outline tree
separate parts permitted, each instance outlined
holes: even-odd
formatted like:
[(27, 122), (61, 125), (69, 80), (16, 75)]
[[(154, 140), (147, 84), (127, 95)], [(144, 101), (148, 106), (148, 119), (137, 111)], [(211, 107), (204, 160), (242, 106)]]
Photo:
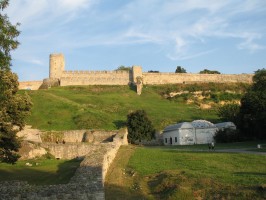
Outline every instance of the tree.
[(219, 130), (217, 131), (214, 136), (214, 140), (217, 142), (221, 143), (225, 143), (238, 142), (242, 141), (241, 135), (239, 134), (239, 130), (229, 129), (231, 128), (225, 128), (227, 129)]
[(218, 116), (228, 121), (235, 122), (233, 123), (238, 124), (239, 118), (238, 120), (239, 115), (240, 105), (236, 103), (229, 103), (231, 104), (226, 104), (222, 106), (221, 105), (218, 109)]
[(201, 74), (222, 74), (218, 71), (214, 70), (212, 70), (205, 69), (199, 72)]
[(131, 69), (131, 67), (126, 67), (122, 65), (118, 67), (115, 71), (130, 71)]
[[(18, 24), (14, 25), (11, 24), (7, 16), (0, 13), (0, 162), (12, 163), (13, 165), (19, 157), (17, 153), (20, 146), (20, 142), (16, 135), (19, 130), (22, 130), (25, 124), (25, 117), (30, 114), (30, 109), (32, 104), (28, 95), (21, 95), (17, 94), (18, 90), (18, 78), (16, 74), (12, 72), (10, 68), (11, 64), (11, 58), (10, 51), (16, 49), (19, 43), (15, 38), (19, 35), (19, 31), (17, 29)], [(2, 12), (8, 5), (9, 1), (7, 0), (2, 0), (0, 3), (0, 8)]]
[(185, 69), (180, 66), (177, 66), (175, 73), (187, 73)]
[(248, 137), (250, 137), (262, 139), (266, 139), (266, 84), (266, 69), (262, 68), (264, 69), (258, 70), (256, 71), (254, 76), (253, 79), (253, 84), (246, 94), (245, 94), (241, 100), (240, 114), (241, 124), (241, 131)]
[(146, 112), (143, 110), (137, 110), (127, 115), (127, 119), (128, 135), (128, 139), (130, 143), (135, 143), (135, 141), (148, 140), (152, 140), (150, 139), (154, 138), (155, 132), (155, 130), (151, 122), (148, 118)]

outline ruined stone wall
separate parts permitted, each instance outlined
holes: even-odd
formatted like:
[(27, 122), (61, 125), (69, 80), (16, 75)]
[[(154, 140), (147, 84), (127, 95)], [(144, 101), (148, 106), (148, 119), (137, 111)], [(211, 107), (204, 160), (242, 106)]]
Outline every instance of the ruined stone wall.
[(109, 167), (116, 155), (118, 150), (121, 145), (127, 145), (127, 130), (125, 129), (118, 132), (113, 139), (113, 142), (101, 144), (102, 145), (95, 145), (93, 152), (87, 154), (76, 171), (74, 176), (73, 176), (68, 184), (53, 185), (41, 186), (30, 185), (26, 182), (20, 181), (16, 181), (0, 182), (0, 199), (11, 200), (15, 199), (40, 200), (45, 200), (50, 199), (57, 200), (61, 199), (68, 200), (78, 199), (79, 200), (101, 200), (105, 199), (104, 192), (104, 187), (105, 175)]
[(24, 82), (19, 82), (19, 89), (22, 90), (38, 90), (42, 84), (44, 82), (42, 81), (22, 81)]
[[(64, 144), (61, 140), (59, 143), (51, 142), (42, 143), (41, 146), (44, 148), (49, 149), (49, 152), (57, 158), (64, 159), (71, 159), (75, 158), (80, 157), (82, 158), (88, 154), (92, 154), (95, 150), (99, 148), (99, 146), (103, 148), (103, 144), (113, 142), (114, 137), (120, 132), (116, 131), (102, 131), (96, 130), (98, 131), (78, 130), (70, 130), (72, 131), (67, 131), (63, 132), (63, 136), (62, 140), (64, 140)], [(88, 135), (92, 136), (93, 137), (90, 142), (85, 142), (88, 140), (86, 139)]]
[(64, 71), (60, 79), (60, 86), (77, 85), (128, 85), (130, 81), (130, 73), (126, 71)]
[(220, 83), (238, 83), (236, 82), (252, 83), (252, 79), (253, 75), (251, 74), (200, 74), (180, 73), (143, 73), (143, 84), (152, 85), (162, 84), (166, 84), (189, 83), (211, 82)]

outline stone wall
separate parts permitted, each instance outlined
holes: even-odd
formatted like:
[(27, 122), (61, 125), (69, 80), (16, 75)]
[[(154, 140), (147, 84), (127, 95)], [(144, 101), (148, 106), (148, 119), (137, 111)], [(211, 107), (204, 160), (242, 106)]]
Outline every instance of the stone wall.
[[(118, 150), (121, 145), (127, 145), (127, 130), (125, 129), (117, 132), (113, 139), (113, 142), (105, 143), (97, 145), (93, 145), (94, 148), (91, 153), (86, 154), (78, 169), (76, 170), (75, 174), (71, 179), (68, 184), (53, 185), (41, 186), (30, 185), (26, 182), (18, 181), (4, 182), (0, 182), (0, 199), (11, 200), (17, 199), (38, 200), (46, 200), (50, 199), (57, 200), (61, 199), (68, 200), (101, 200), (105, 199), (104, 192), (104, 186), (105, 176), (107, 171), (109, 167), (116, 155)], [(61, 144), (60, 144), (61, 147), (70, 148)], [(77, 146), (82, 144), (74, 144)], [(65, 149), (60, 150), (65, 152)], [(72, 153), (68, 153), (69, 156)]]
[(19, 82), (19, 89), (22, 90), (38, 90), (43, 83), (43, 81), (25, 81), (23, 82)]
[(236, 82), (252, 83), (252, 79), (253, 75), (251, 74), (200, 74), (180, 73), (144, 73), (142, 74), (143, 78), (143, 84), (146, 85), (168, 84), (187, 83), (195, 83), (206, 82), (225, 83), (238, 83)]
[[(65, 62), (63, 54), (50, 54), (50, 64), (49, 79), (58, 81), (60, 86), (79, 85), (127, 85), (133, 83), (137, 84), (137, 77), (142, 79), (142, 84), (147, 85), (171, 84), (184, 83), (188, 84), (191, 83), (209, 82), (222, 83), (235, 83), (237, 82), (252, 83), (253, 74), (202, 74), (180, 73), (144, 73), (141, 66), (133, 66), (131, 70), (127, 71), (65, 71)], [(41, 85), (41, 81), (33, 81), (29, 82), (20, 82), (19, 89), (30, 89), (34, 90), (39, 88)], [(44, 82), (44, 86), (48, 84)]]
[(126, 71), (64, 71), (60, 79), (60, 86), (77, 85), (127, 85), (131, 82), (130, 73)]
[(252, 83), (253, 74), (205, 74), (175, 73), (142, 73), (141, 68), (139, 67), (133, 67), (131, 72), (121, 71), (72, 71), (64, 71), (60, 80), (60, 86), (77, 85), (127, 85), (130, 83), (136, 83), (136, 77), (141, 77), (144, 85), (172, 84), (183, 83), (197, 83), (204, 82), (227, 83), (238, 83), (236, 82)]

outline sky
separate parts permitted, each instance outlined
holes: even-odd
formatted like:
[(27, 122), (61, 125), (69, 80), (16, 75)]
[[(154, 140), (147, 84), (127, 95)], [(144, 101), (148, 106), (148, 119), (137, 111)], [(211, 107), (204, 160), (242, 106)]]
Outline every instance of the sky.
[(66, 70), (114, 70), (121, 66), (130, 66), (137, 65), (142, 66), (144, 73), (151, 70), (162, 72), (175, 72), (177, 66), (184, 67), (188, 73), (197, 73), (203, 69), (216, 70), (224, 74), (232, 74), (251, 73), (266, 66), (266, 0), (260, 0), (134, 0), (10, 0), (10, 6), (4, 11), (14, 25), (18, 21), (21, 25), (17, 28), (22, 32), (18, 38), (20, 45), (12, 54), (12, 70), (18, 74), (20, 81), (41, 80), (49, 77), (49, 55), (53, 53), (63, 53), (66, 61)]

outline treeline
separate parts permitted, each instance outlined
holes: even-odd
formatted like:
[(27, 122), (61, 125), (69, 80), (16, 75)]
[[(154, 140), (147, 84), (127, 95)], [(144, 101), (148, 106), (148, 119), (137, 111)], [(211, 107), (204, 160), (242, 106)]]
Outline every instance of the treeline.
[[(199, 72), (201, 74), (222, 74), (218, 71), (214, 70), (212, 70), (205, 69)], [(127, 67), (123, 65), (119, 66), (116, 70), (115, 68), (115, 71), (130, 71), (131, 69), (131, 67)], [(178, 67), (176, 68), (175, 73), (187, 73), (186, 69), (180, 66), (176, 66)], [(147, 72), (152, 73), (160, 73), (160, 71), (156, 70), (150, 70)]]
[(266, 80), (266, 69), (256, 70), (253, 80), (253, 83), (251, 87), (249, 87), (247, 91), (243, 96), (240, 101), (240, 105), (238, 104), (228, 104), (220, 107), (218, 113), (219, 116), (225, 120), (231, 121), (235, 123), (239, 129), (239, 133), (242, 139), (266, 139)]

